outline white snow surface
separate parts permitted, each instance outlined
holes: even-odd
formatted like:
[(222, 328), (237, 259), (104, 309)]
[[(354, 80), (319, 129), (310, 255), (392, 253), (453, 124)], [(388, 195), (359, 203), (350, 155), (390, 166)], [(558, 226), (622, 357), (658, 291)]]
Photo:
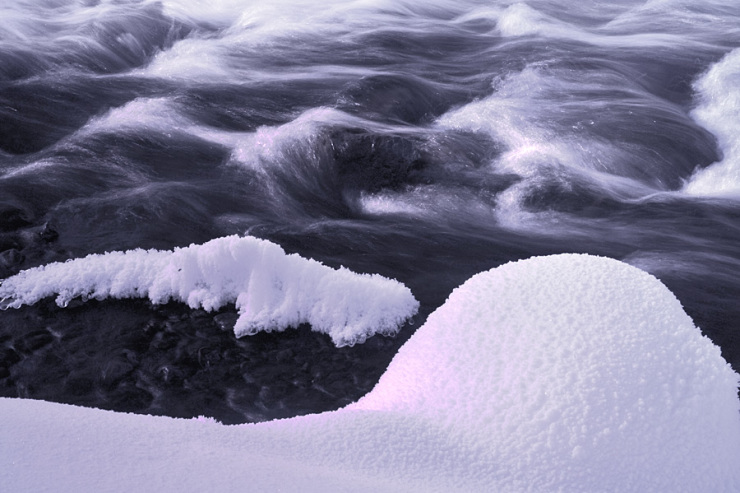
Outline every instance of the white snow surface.
[(337, 346), (361, 343), (376, 333), (395, 334), (403, 323), (417, 312), (419, 305), (409, 289), (399, 282), (374, 274), (357, 274), (344, 268), (333, 269), (316, 261), (285, 253), (280, 246), (265, 240), (235, 235), (212, 240), (206, 243), (167, 251), (137, 249), (132, 251), (95, 254), (61, 263), (54, 263), (23, 271), (1, 282), (0, 293), (1, 308), (16, 308), (56, 294), (57, 305), (65, 306), (74, 298), (90, 299), (145, 297), (157, 305), (173, 300), (182, 301), (192, 308), (217, 309), (234, 302), (239, 313), (234, 329), (237, 337), (263, 331), (283, 330), (304, 323), (310, 323), (313, 330), (328, 334)]
[(334, 412), (258, 424), (225, 426), (208, 419), (185, 420), (126, 414), (20, 399), (0, 399), (0, 446), (4, 456), (0, 482), (7, 491), (296, 491), (300, 492), (355, 491), (443, 492), (538, 491), (740, 491), (740, 403), (737, 397), (738, 376), (721, 357), (719, 349), (698, 331), (671, 292), (651, 275), (616, 260), (571, 254), (519, 261), (476, 275), (457, 289), (400, 350), (374, 390), (358, 402)]

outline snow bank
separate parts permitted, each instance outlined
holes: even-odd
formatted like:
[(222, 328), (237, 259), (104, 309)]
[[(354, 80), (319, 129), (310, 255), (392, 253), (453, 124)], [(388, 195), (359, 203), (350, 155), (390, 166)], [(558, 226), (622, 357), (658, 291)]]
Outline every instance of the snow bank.
[(497, 481), (506, 477), (499, 490), (509, 490), (509, 480), (521, 481), (534, 491), (637, 491), (736, 491), (740, 458), (740, 405), (736, 396), (737, 376), (722, 358), (719, 349), (696, 329), (676, 298), (655, 277), (612, 259), (579, 255), (561, 255), (512, 263), (476, 276), (457, 289), (407, 345), (403, 346), (374, 390), (350, 408), (408, 413), (433, 422), (459, 441), (489, 452)]
[(416, 313), (418, 304), (409, 289), (399, 282), (376, 275), (356, 274), (344, 268), (336, 270), (295, 254), (287, 255), (277, 244), (251, 237), (230, 236), (172, 251), (136, 250), (95, 255), (62, 263), (55, 263), (27, 270), (4, 280), (0, 286), (0, 307), (5, 308), (32, 304), (43, 298), (57, 294), (56, 303), (64, 307), (74, 298), (90, 299), (145, 297), (155, 304), (176, 300), (186, 303), (192, 308), (217, 309), (229, 303), (235, 303), (239, 316), (234, 328), (237, 337), (262, 331), (282, 330), (308, 322), (314, 330), (329, 334), (337, 346), (361, 343), (375, 333), (392, 334), (410, 317)]
[(226, 427), (209, 420), (185, 420), (120, 414), (35, 401), (0, 398), (0, 441), (6, 454), (0, 480), (9, 491), (41, 490), (98, 491), (424, 491), (740, 491), (740, 422), (736, 375), (721, 357), (719, 349), (698, 331), (673, 295), (652, 276), (615, 260), (579, 255), (564, 255), (523, 260), (477, 275), (455, 291), (402, 348), (375, 389), (358, 402), (340, 411), (254, 425)]

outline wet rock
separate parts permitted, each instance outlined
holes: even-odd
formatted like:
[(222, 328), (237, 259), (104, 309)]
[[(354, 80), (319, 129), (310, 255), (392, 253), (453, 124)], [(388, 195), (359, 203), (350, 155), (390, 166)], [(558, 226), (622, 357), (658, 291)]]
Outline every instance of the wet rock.
[(410, 183), (414, 183), (417, 172), (429, 164), (428, 159), (418, 142), (410, 138), (391, 136), (381, 136), (347, 132), (341, 133), (337, 132), (332, 138), (333, 156), (340, 176), (345, 186), (373, 193), (386, 189), (400, 189)]
[(109, 405), (118, 411), (125, 412), (137, 412), (141, 413), (147, 410), (154, 399), (152, 394), (142, 388), (138, 387), (133, 383), (128, 381), (123, 381), (113, 393), (109, 394)]
[(276, 361), (282, 363), (287, 362), (293, 360), (296, 354), (294, 350), (290, 348), (287, 348), (276, 352), (275, 357)]
[(6, 203), (0, 203), (0, 232), (14, 231), (18, 229), (30, 226), (33, 218), (30, 212)]
[(93, 392), (95, 387), (93, 377), (85, 371), (72, 372), (64, 383), (64, 394), (71, 396), (84, 396)]
[(43, 228), (38, 234), (41, 241), (47, 243), (51, 243), (55, 241), (59, 238), (59, 234), (48, 222), (43, 227)]
[(0, 362), (8, 368), (21, 360), (21, 356), (16, 352), (16, 350), (10, 347), (0, 347)]
[(158, 332), (152, 339), (150, 346), (151, 349), (159, 351), (170, 349), (176, 347), (180, 338), (178, 335), (171, 332)]
[(3, 278), (13, 274), (20, 270), (20, 266), (25, 259), (24, 255), (20, 251), (15, 248), (11, 248), (0, 253), (0, 278)]
[(54, 336), (46, 330), (36, 330), (19, 337), (15, 342), (15, 347), (19, 350), (26, 353), (31, 353), (53, 342), (54, 340)]
[(101, 383), (106, 386), (114, 386), (120, 382), (124, 378), (132, 373), (135, 368), (135, 366), (126, 355), (121, 355), (121, 356), (107, 361), (102, 365), (100, 376)]
[(175, 366), (169, 365), (161, 365), (156, 371), (155, 375), (162, 384), (169, 385), (180, 385), (184, 380), (185, 376), (183, 371), (179, 368)]
[(10, 233), (4, 233), (0, 232), (0, 251), (3, 251), (11, 249), (22, 249), (22, 242), (20, 236), (16, 234)]
[(220, 330), (232, 332), (238, 317), (237, 313), (221, 313), (213, 317), (213, 321)]
[(236, 388), (228, 395), (228, 401), (231, 406), (236, 409), (248, 409), (253, 408), (258, 398), (260, 387), (246, 383)]
[(200, 348), (197, 352), (197, 359), (198, 363), (201, 368), (209, 368), (217, 366), (220, 361), (222, 360), (222, 356), (217, 348)]
[(269, 404), (273, 404), (277, 401), (281, 400), (293, 390), (294, 386), (289, 382), (282, 380), (278, 380), (264, 385), (260, 390), (258, 396), (259, 399)]
[(91, 300), (74, 310), (58, 308), (50, 297), (33, 306), (7, 312), (0, 328), (0, 396), (18, 396), (131, 412), (185, 417), (210, 416), (223, 423), (254, 422), (335, 409), (348, 398), (354, 400), (369, 389), (355, 387), (366, 382), (368, 352), (374, 355), (373, 347), (335, 348), (326, 335), (314, 333), (308, 325), (278, 333), (262, 333), (239, 339), (219, 325), (237, 317), (234, 313), (209, 313), (190, 309), (180, 304), (152, 305), (145, 300)]
[(291, 379), (291, 383), (298, 388), (303, 389), (311, 388), (312, 382), (310, 375), (306, 374), (298, 374)]
[(134, 330), (126, 331), (120, 336), (122, 340), (121, 345), (127, 349), (134, 353), (144, 353), (149, 347), (155, 334), (143, 328)]

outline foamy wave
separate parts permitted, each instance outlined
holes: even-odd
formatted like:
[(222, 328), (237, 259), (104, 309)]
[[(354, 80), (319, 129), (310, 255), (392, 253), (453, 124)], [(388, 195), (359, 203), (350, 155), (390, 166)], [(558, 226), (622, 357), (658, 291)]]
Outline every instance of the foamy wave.
[(269, 163), (282, 163), (291, 151), (299, 147), (301, 153), (310, 154), (316, 138), (321, 134), (322, 130), (333, 127), (363, 127), (381, 132), (385, 127), (328, 107), (316, 107), (301, 113), (292, 120), (281, 125), (261, 126), (252, 132), (228, 131), (207, 126), (197, 123), (187, 115), (181, 103), (172, 98), (137, 98), (121, 106), (112, 109), (102, 116), (93, 118), (82, 128), (78, 131), (78, 136), (84, 137), (100, 133), (145, 132), (153, 132), (169, 136), (186, 135), (221, 145), (232, 150), (230, 162), (256, 171), (265, 171), (265, 166)]
[(236, 135), (228, 133), (213, 131), (206, 132), (201, 135), (209, 140), (229, 145), (233, 150), (231, 158), (233, 162), (245, 167), (257, 170), (264, 170), (265, 163), (283, 163), (290, 154), (296, 147), (300, 148), (300, 152), (308, 156), (315, 152), (315, 140), (322, 130), (337, 125), (345, 124), (349, 125), (359, 123), (359, 119), (350, 116), (340, 111), (324, 107), (318, 107), (304, 112), (293, 120), (282, 125), (260, 127), (253, 133)]
[[(234, 0), (219, 0), (212, 5), (180, 0), (169, 0), (164, 3), (164, 12), (176, 19), (190, 22), (211, 24), (220, 29), (217, 35), (201, 37), (193, 36), (179, 41), (169, 50), (161, 52), (141, 74), (150, 76), (221, 83), (225, 81), (238, 84), (254, 80), (279, 79), (290, 78), (294, 70), (305, 71), (303, 64), (285, 63), (277, 76), (272, 70), (263, 71), (265, 54), (270, 52), (275, 60), (294, 56), (297, 42), (310, 46), (320, 46), (328, 40), (340, 40), (350, 44), (356, 42), (357, 37), (382, 27), (389, 28), (399, 24), (398, 16), (388, 15), (392, 11), (406, 11), (405, 1), (374, 2), (334, 0), (323, 2), (321, 8), (316, 8), (315, 2), (304, 0), (284, 0), (259, 4)], [(326, 67), (317, 66), (310, 69), (315, 73)], [(419, 22), (425, 22), (424, 18), (415, 16)]]
[[(639, 155), (642, 150), (629, 143), (610, 142), (593, 133), (591, 127), (595, 125), (593, 110), (585, 111), (587, 106), (613, 109), (618, 103), (611, 101), (579, 101), (580, 94), (589, 91), (594, 94), (604, 93), (619, 80), (618, 74), (595, 75), (584, 74), (576, 81), (572, 73), (532, 65), (517, 73), (511, 74), (496, 83), (494, 93), (487, 98), (467, 104), (442, 116), (436, 124), (443, 129), (469, 131), (486, 134), (503, 144), (504, 152), (491, 163), (491, 168), (497, 172), (512, 173), (528, 178), (537, 178), (546, 173), (554, 173), (568, 179), (562, 172), (574, 173), (618, 191), (619, 195), (633, 196), (644, 194), (650, 188), (644, 183), (645, 175), (653, 173), (651, 177), (657, 185), (663, 175), (673, 171), (656, 167), (646, 170), (640, 167)], [(568, 95), (571, 100), (567, 106), (559, 104), (553, 108), (552, 100), (559, 101), (562, 95)], [(558, 119), (565, 119), (566, 112), (572, 115), (570, 128), (563, 128)]]
[[(568, 22), (557, 19), (557, 15), (550, 15), (543, 11), (537, 10), (524, 3), (515, 3), (502, 10), (490, 14), (497, 20), (497, 30), (503, 37), (539, 36), (551, 38), (569, 39), (598, 46), (631, 48), (642, 47), (669, 47), (690, 42), (684, 37), (668, 33), (649, 31), (636, 33), (633, 28), (632, 32), (624, 33), (616, 32), (609, 26), (588, 28), (580, 26), (578, 22)], [(572, 12), (570, 14), (580, 15), (587, 25), (594, 23), (589, 17), (604, 16), (605, 12)], [(671, 15), (662, 11), (661, 15)]]
[(230, 236), (172, 251), (136, 250), (95, 255), (62, 263), (54, 263), (24, 271), (3, 281), (0, 287), (1, 308), (18, 307), (57, 294), (56, 303), (65, 307), (73, 298), (147, 298), (155, 304), (176, 300), (186, 303), (192, 308), (217, 309), (234, 302), (240, 315), (234, 328), (237, 337), (263, 331), (283, 330), (307, 322), (316, 331), (328, 334), (337, 346), (359, 344), (376, 333), (394, 334), (405, 321), (416, 313), (419, 305), (408, 288), (399, 282), (376, 275), (356, 274), (344, 268), (336, 270), (294, 254), (288, 256), (279, 246), (268, 241), (250, 237)]
[(3, 64), (0, 68), (0, 77), (23, 78), (49, 71), (74, 71), (104, 73), (121, 72), (146, 64), (153, 54), (167, 46), (179, 29), (172, 20), (164, 18), (160, 4), (150, 1), (123, 2), (111, 1), (79, 2), (75, 1), (42, 1), (6, 0), (0, 8), (0, 41), (2, 45)]
[(119, 107), (113, 108), (103, 115), (91, 119), (79, 132), (84, 136), (99, 133), (116, 133), (136, 131), (147, 131), (175, 133), (180, 132), (192, 133), (193, 122), (183, 116), (179, 110), (175, 101), (170, 98), (149, 98), (144, 97), (134, 99)]
[(736, 49), (727, 55), (695, 83), (695, 88), (699, 94), (701, 104), (691, 113), (695, 120), (715, 135), (723, 155), (723, 159), (702, 170), (697, 171), (684, 188), (685, 192), (694, 195), (723, 195), (740, 196), (740, 49)]

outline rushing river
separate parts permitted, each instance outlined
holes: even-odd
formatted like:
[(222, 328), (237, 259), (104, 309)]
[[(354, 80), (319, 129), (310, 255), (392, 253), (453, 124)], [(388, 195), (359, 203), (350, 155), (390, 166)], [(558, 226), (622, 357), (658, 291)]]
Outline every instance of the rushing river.
[(51, 300), (0, 313), (0, 394), (126, 411), (188, 417), (207, 414), (227, 423), (264, 420), (338, 408), (369, 392), (398, 348), (453, 289), (474, 274), (512, 260), (563, 252), (584, 252), (617, 258), (650, 272), (666, 284), (737, 371), (740, 364), (740, 3), (723, 0), (528, 1), (294, 0), (255, 1), (247, 0), (5, 0), (0, 8), (0, 279), (35, 266), (116, 250), (169, 249), (235, 234), (262, 237), (302, 256), (365, 273), (378, 273), (406, 284), (421, 303), (419, 314), (394, 337), (374, 336), (362, 344), (341, 348), (307, 328), (234, 338), (235, 307), (209, 312), (176, 303), (155, 306), (144, 300), (74, 301), (62, 309)]

